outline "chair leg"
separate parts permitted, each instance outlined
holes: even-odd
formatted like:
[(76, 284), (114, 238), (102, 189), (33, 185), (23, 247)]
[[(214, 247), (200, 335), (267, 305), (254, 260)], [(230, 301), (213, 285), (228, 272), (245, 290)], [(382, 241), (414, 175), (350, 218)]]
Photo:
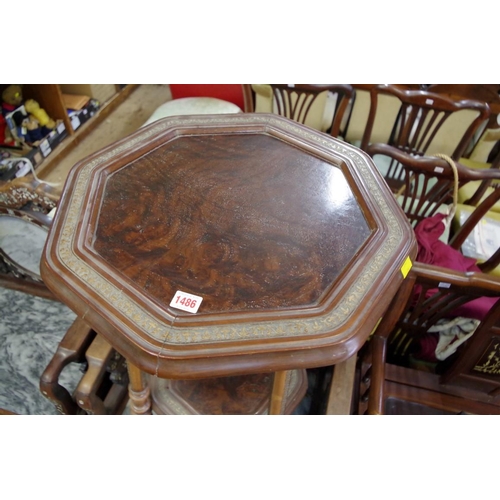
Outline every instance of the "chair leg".
[(326, 412), (327, 415), (347, 415), (351, 414), (354, 391), (354, 386), (356, 375), (357, 356), (354, 355), (345, 361), (334, 366), (333, 372), (333, 376), (330, 388)]
[(71, 362), (83, 362), (85, 352), (95, 336), (95, 332), (85, 323), (81, 319), (77, 318), (67, 332), (60, 343), (55, 354), (49, 364), (41, 375), (40, 384), (40, 389), (43, 395), (53, 402), (53, 403), (61, 414), (76, 414), (80, 411), (78, 406), (71, 395), (68, 390), (59, 384), (59, 377), (63, 369)]
[(75, 391), (74, 397), (80, 408), (89, 414), (105, 415), (118, 412), (120, 408), (123, 412), (123, 401), (127, 394), (127, 379), (121, 384), (116, 384), (110, 379), (109, 365), (112, 360), (113, 356), (117, 354), (109, 343), (102, 336), (97, 335), (85, 354), (88, 364), (88, 368), (77, 387)]
[(380, 415), (384, 414), (384, 394), (385, 372), (386, 344), (386, 339), (380, 336), (374, 335), (371, 340), (372, 358), (368, 407), (368, 414), (375, 415)]

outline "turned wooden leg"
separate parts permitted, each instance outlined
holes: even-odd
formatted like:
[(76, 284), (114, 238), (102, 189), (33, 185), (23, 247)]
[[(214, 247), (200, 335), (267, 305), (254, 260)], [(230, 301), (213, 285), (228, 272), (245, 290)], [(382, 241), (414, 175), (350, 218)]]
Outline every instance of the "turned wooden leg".
[(129, 395), (131, 406), (131, 414), (140, 415), (151, 415), (151, 400), (150, 389), (145, 377), (145, 376), (141, 370), (127, 361), (127, 364), (129, 376)]
[(369, 391), (368, 410), (368, 414), (373, 415), (383, 415), (385, 408), (384, 386), (385, 382), (385, 365), (387, 341), (386, 338), (375, 335), (371, 339), (372, 357), (372, 361), (371, 378)]
[(269, 412), (270, 415), (278, 415), (283, 413), (283, 407), (285, 392), (287, 384), (288, 378), (292, 372), (289, 371), (279, 371), (274, 373), (274, 380), (270, 403), (270, 407)]

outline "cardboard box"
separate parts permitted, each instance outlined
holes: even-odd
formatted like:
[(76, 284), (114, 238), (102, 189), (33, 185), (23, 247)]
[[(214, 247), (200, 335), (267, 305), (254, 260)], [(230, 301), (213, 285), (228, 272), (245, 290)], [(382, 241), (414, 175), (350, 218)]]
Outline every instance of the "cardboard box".
[(60, 87), (62, 94), (68, 94), (83, 95), (98, 100), (102, 104), (104, 103), (117, 93), (115, 84), (61, 84)]
[(63, 103), (66, 109), (79, 110), (81, 109), (89, 102), (90, 98), (89, 96), (83, 96), (75, 94), (62, 94)]

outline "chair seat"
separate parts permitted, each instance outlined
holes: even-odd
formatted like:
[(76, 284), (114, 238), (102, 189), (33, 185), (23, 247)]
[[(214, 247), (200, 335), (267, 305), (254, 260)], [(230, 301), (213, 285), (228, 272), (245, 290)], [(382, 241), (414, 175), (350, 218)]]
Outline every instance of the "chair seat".
[[(480, 263), (485, 261), (494, 254), (500, 245), (500, 213), (489, 211), (474, 228), (461, 247), (463, 254), (468, 257), (476, 259)], [(469, 205), (465, 205), (458, 203), (453, 222), (453, 230), (456, 232), (465, 222), (472, 213), (475, 207)], [(488, 273), (500, 277), (500, 265)]]
[(216, 114), (225, 114), (242, 113), (242, 110), (237, 105), (230, 102), (215, 98), (207, 97), (186, 97), (172, 100), (160, 105), (153, 113), (143, 126), (148, 125), (160, 119), (172, 116), (183, 115)]
[[(471, 198), (475, 193), (480, 186), (482, 181), (470, 181), (459, 189), (458, 194), (458, 202), (462, 204)], [(485, 200), (494, 190), (493, 188), (489, 187), (486, 190), (479, 203)], [(492, 207), (492, 211), (500, 213), (500, 200)]]
[(488, 169), (491, 167), (491, 163), (483, 162), (466, 158), (460, 158), (459, 163), (460, 163), (470, 168), (477, 169)]

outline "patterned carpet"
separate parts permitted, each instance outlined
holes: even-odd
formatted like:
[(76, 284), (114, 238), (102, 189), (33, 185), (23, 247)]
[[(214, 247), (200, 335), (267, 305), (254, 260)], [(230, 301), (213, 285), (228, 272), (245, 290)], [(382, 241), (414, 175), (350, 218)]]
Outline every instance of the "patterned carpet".
[[(76, 317), (71, 310), (61, 303), (6, 289), (0, 287), (0, 408), (22, 415), (59, 415), (54, 405), (42, 395), (39, 389), (40, 377), (56, 350), (58, 344)], [(75, 388), (82, 375), (77, 364), (70, 364), (63, 371), (59, 380), (71, 393)], [(316, 375), (315, 371), (310, 371), (308, 375), (309, 381), (309, 391), (293, 413), (297, 415), (309, 414), (312, 394)]]
[[(36, 297), (0, 287), (0, 408), (22, 415), (54, 415), (58, 414), (54, 405), (42, 395), (39, 389), (40, 376), (52, 357), (60, 340), (74, 320), (75, 316), (73, 312), (61, 303)], [(76, 387), (76, 382), (81, 376), (77, 365), (69, 365), (60, 376), (61, 384), (72, 390)]]

